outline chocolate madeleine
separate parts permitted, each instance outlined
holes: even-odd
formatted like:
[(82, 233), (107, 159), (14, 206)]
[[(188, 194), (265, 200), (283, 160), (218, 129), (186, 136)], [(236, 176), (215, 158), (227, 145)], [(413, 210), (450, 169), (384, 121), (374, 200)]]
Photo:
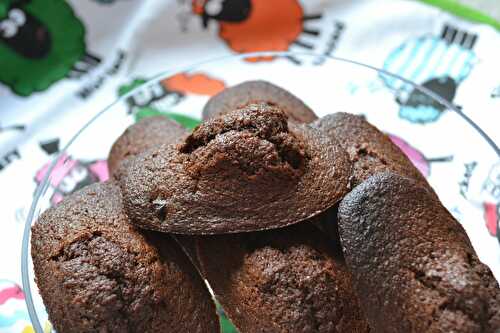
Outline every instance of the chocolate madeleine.
[(333, 252), (328, 240), (312, 223), (307, 222), (276, 230), (249, 233), (198, 237), (198, 255), (204, 276), (208, 281), (228, 317), (241, 333), (254, 332), (368, 332), (369, 328), (360, 309), (358, 300), (352, 288), (351, 277), (342, 259)]
[(290, 121), (296, 123), (310, 123), (317, 119), (316, 114), (298, 98), (284, 89), (265, 81), (247, 81), (224, 90), (211, 98), (204, 107), (202, 114), (202, 119), (206, 120), (218, 117), (251, 103), (257, 103), (261, 102), (273, 104), (282, 109), (288, 116)]
[(181, 125), (174, 121), (162, 116), (154, 116), (145, 118), (127, 128), (121, 136), (116, 140), (111, 149), (108, 158), (108, 166), (110, 175), (116, 175), (120, 165), (125, 159), (129, 159), (134, 157), (152, 147), (157, 145), (174, 143), (180, 140), (187, 132)]
[(32, 229), (32, 254), (37, 284), (48, 311), (49, 317), (57, 332), (219, 332), (219, 324), (212, 299), (203, 281), (181, 249), (168, 235), (139, 231), (129, 224), (127, 217), (123, 212), (119, 188), (111, 183), (100, 183), (91, 185), (66, 198), (59, 204), (43, 213)]
[(412, 178), (424, 185), (430, 188), (425, 178), (400, 149), (392, 142), (388, 136), (366, 121), (363, 117), (347, 113), (340, 112), (328, 115), (316, 121), (312, 125), (337, 140), (348, 154), (353, 166), (353, 186), (358, 184), (373, 174), (384, 171), (392, 171), (406, 177)]
[(306, 125), (288, 124), (286, 114), (276, 106), (262, 103), (253, 104), (202, 124), (198, 127), (179, 145), (164, 145), (152, 149), (132, 161), (120, 181), (126, 210), (133, 223), (143, 228), (182, 234), (212, 234), (262, 230), (286, 226), (308, 219), (324, 211), (340, 200), (349, 190), (350, 163), (346, 154), (337, 142), (321, 132)]
[(370, 177), (358, 186), (343, 199), (339, 207), (339, 229), (345, 258), (353, 277), (354, 285), (369, 323), (374, 332), (500, 332), (500, 292), (498, 284), (488, 267), (480, 262), (463, 228), (442, 205), (431, 192), (416, 181), (391, 172), (385, 172)]

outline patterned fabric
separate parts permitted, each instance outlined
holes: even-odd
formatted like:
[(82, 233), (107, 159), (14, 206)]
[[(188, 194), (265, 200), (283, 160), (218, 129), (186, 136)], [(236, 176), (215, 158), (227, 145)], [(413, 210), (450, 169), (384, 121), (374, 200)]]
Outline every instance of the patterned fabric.
[[(305, 51), (354, 59), (393, 72), (422, 85), (459, 108), (496, 142), (500, 143), (500, 35), (492, 27), (465, 21), (432, 7), (417, 2), (384, 0), (369, 2), (306, 0), (182, 0), (178, 1), (90, 0), (0, 0), (0, 195), (2, 200), (0, 246), (0, 332), (33, 332), (20, 286), (20, 256), (23, 228), (36, 187), (47, 171), (48, 164), (82, 125), (117, 98), (165, 70), (225, 55), (266, 50), (281, 51)], [(389, 117), (406, 130), (391, 134), (391, 139), (405, 152), (425, 176), (432, 177), (440, 165), (453, 162), (454, 153), (434, 141), (435, 151), (427, 145), (416, 145), (413, 138), (454, 125), (448, 110), (402, 81), (380, 74), (377, 80), (365, 86), (351, 85), (351, 92), (363, 90), (369, 93), (382, 89), (389, 91), (397, 109)], [(456, 194), (473, 203), (469, 211), (455, 210), (453, 201), (445, 203), (463, 223), (482, 258), (500, 278), (500, 159), (485, 160), (472, 158), (459, 163)], [(172, 111), (172, 106), (186, 104), (192, 98), (212, 96), (226, 87), (226, 79), (205, 73), (181, 73), (127, 98), (128, 111), (136, 121), (144, 117), (160, 114), (173, 118), (189, 129), (199, 124), (199, 115)], [(57, 175), (49, 184), (51, 204), (56, 204), (67, 195), (88, 184), (108, 179), (105, 154), (83, 158), (64, 155), (56, 166)], [(253, 57), (245, 61), (245, 65), (254, 66), (275, 61), (272, 57)], [(300, 58), (290, 57), (288, 61), (295, 66), (302, 66)], [(233, 331), (229, 321), (223, 320), (225, 332)], [(322, 66), (326, 59), (318, 57), (313, 65)], [(51, 326), (44, 321), (44, 330), (50, 332)], [(475, 152), (465, 141), (463, 148)]]

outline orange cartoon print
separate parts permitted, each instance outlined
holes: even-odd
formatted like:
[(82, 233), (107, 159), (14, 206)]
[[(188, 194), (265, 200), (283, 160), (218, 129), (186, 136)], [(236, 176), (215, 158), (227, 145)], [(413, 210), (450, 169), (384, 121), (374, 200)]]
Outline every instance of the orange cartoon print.
[(199, 73), (195, 74), (181, 73), (161, 81), (161, 83), (167, 91), (189, 94), (212, 96), (224, 90), (225, 86), (224, 81), (212, 78), (205, 74)]
[[(320, 31), (304, 28), (304, 21), (320, 19), (322, 15), (305, 16), (302, 7), (297, 0), (192, 0), (192, 11), (201, 17), (203, 25), (206, 29), (211, 21), (216, 21), (219, 28), (219, 35), (231, 49), (238, 53), (265, 51), (287, 51), (292, 44), (308, 50), (314, 47), (309, 43), (298, 39), (302, 33), (312, 36), (318, 36)], [(246, 59), (249, 61), (261, 61), (272, 60), (274, 57), (255, 57)]]

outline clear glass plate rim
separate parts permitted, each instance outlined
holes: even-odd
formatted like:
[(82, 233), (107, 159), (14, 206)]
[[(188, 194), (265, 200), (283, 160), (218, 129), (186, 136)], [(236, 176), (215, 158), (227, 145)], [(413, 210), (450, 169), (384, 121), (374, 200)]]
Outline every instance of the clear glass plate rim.
[(36, 189), (32, 203), (30, 207), (23, 231), (21, 261), (22, 284), (25, 295), (25, 300), (30, 319), (35, 332), (44, 333), (36, 313), (31, 292), (31, 286), (28, 263), (30, 236), (30, 231), (37, 205), (40, 197), (48, 187), (48, 179), (59, 158), (63, 155), (80, 134), (94, 122), (98, 118), (116, 105), (124, 101), (138, 91), (151, 86), (157, 83), (166, 77), (172, 76), (180, 73), (193, 70), (212, 63), (222, 62), (226, 60), (234, 60), (255, 57), (279, 57), (300, 56), (324, 58), (331, 60), (350, 64), (368, 69), (397, 79), (411, 86), (415, 89), (426, 95), (455, 113), (471, 126), (488, 144), (500, 158), (500, 149), (487, 133), (484, 132), (477, 124), (454, 105), (427, 88), (417, 84), (401, 76), (380, 68), (354, 60), (330, 55), (326, 55), (313, 52), (295, 52), (285, 51), (281, 52), (271, 51), (257, 52), (226, 55), (201, 61), (191, 65), (179, 66), (173, 69), (164, 71), (156, 75), (145, 83), (131, 90), (118, 98), (94, 116), (78, 130), (59, 153), (55, 156), (41, 182)]

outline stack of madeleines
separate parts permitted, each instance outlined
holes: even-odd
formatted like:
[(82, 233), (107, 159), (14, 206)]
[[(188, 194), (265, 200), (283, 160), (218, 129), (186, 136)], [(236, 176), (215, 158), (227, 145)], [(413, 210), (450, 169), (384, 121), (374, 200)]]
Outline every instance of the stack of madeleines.
[(500, 332), (500, 289), (490, 270), (480, 262), (463, 228), (443, 206), (426, 180), (389, 138), (361, 117), (345, 113), (336, 113), (319, 119), (311, 109), (290, 93), (267, 82), (253, 81), (234, 86), (211, 98), (203, 110), (203, 123), (189, 133), (176, 123), (164, 117), (147, 118), (129, 127), (113, 145), (108, 160), (112, 180), (86, 187), (43, 213), (32, 228), (32, 252), (36, 281), (54, 327), (60, 332), (216, 332), (220, 330), (213, 297), (218, 301), (239, 332)]

